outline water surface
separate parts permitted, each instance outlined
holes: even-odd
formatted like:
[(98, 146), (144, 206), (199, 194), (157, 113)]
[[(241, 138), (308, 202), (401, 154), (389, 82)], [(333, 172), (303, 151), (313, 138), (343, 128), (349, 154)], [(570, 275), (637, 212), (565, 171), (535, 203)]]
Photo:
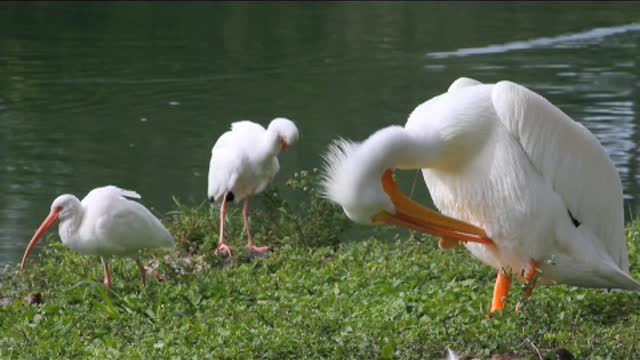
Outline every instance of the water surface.
[[(639, 191), (637, 113), (640, 28), (639, 3), (394, 3), (294, 2), (270, 3), (227, 3), (113, 2), (57, 3), (0, 3), (0, 248), (0, 264), (17, 262), (32, 234), (48, 212), (52, 200), (61, 193), (74, 193), (81, 197), (94, 187), (110, 184), (139, 191), (145, 204), (161, 215), (172, 209), (172, 195), (193, 206), (205, 201), (208, 164), (212, 143), (235, 120), (250, 119), (264, 124), (280, 115), (298, 122), (302, 141), (281, 157), (282, 170), (275, 181), (279, 185), (296, 170), (319, 166), (328, 141), (338, 136), (361, 140), (380, 127), (403, 123), (416, 105), (444, 91), (454, 79), (465, 75), (487, 83), (509, 78), (542, 94), (596, 134), (616, 164), (624, 183), (627, 214), (637, 214)], [(428, 193), (419, 185), (415, 196), (429, 205)], [(405, 183), (414, 177), (408, 173)]]

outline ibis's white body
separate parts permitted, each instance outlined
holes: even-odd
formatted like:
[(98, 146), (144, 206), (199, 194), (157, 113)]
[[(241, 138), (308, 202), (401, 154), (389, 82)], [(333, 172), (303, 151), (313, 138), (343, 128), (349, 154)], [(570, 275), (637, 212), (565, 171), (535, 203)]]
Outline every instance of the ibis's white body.
[[(498, 246), (493, 247), (472, 243), (464, 244), (474, 256), (496, 269), (507, 268), (519, 274), (530, 266), (532, 258), (538, 262), (544, 279), (582, 287), (620, 288), (640, 290), (640, 285), (628, 275), (629, 267), (624, 225), (622, 185), (617, 171), (603, 148), (589, 131), (542, 97), (525, 88), (510, 82), (484, 85), (467, 79), (462, 79), (452, 85), (447, 93), (429, 100), (415, 109), (404, 127), (415, 135), (437, 133), (446, 143), (438, 159), (431, 167), (421, 170), (435, 205), (443, 213), (483, 228)], [(569, 212), (581, 223), (575, 227)]]
[(221, 135), (213, 146), (211, 153), (208, 181), (208, 197), (210, 201), (220, 203), (220, 244), (215, 253), (226, 253), (229, 257), (234, 249), (224, 244), (224, 225), (226, 218), (227, 202), (232, 201), (238, 202), (244, 199), (243, 218), (248, 240), (247, 248), (261, 254), (269, 249), (265, 247), (256, 247), (253, 243), (249, 227), (249, 197), (262, 192), (269, 184), (279, 170), (279, 162), (277, 156), (281, 151), (296, 142), (298, 137), (298, 130), (293, 122), (284, 118), (276, 118), (271, 121), (267, 129), (256, 123), (249, 121), (242, 121), (233, 123), (230, 130)]
[(84, 255), (94, 255), (105, 257), (114, 255), (135, 257), (140, 250), (154, 248), (174, 246), (174, 238), (156, 217), (144, 206), (127, 198), (141, 198), (136, 192), (121, 189), (114, 186), (105, 186), (93, 190), (86, 195), (81, 202), (68, 202), (67, 213), (61, 217), (59, 227), (59, 234), (64, 245), (77, 252)]
[(274, 178), (280, 167), (277, 156), (280, 151), (280, 143), (275, 132), (269, 132), (259, 124), (249, 121), (233, 122), (231, 129), (219, 137), (212, 149), (209, 170), (208, 197), (219, 203), (223, 196), (229, 192), (234, 193), (234, 201), (238, 202), (248, 196), (262, 192)]

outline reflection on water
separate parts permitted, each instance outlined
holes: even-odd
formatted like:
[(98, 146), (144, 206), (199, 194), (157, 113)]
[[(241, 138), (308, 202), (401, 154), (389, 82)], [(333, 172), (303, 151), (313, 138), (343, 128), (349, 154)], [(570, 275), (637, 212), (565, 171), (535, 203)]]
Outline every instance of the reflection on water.
[[(416, 105), (444, 91), (454, 79), (466, 75), (488, 83), (509, 78), (542, 94), (596, 134), (610, 154), (622, 176), (627, 207), (637, 214), (639, 176), (636, 126), (640, 25), (634, 23), (640, 14), (640, 5), (583, 3), (461, 3), (379, 2), (368, 4), (334, 2), (324, 3), (115, 3), (51, 4), (44, 2), (0, 5), (0, 203), (0, 264), (18, 261), (31, 235), (47, 213), (52, 200), (61, 193), (74, 193), (81, 197), (94, 187), (111, 184), (139, 191), (145, 204), (161, 215), (172, 209), (172, 194), (187, 204), (199, 204), (206, 198), (206, 178), (211, 145), (232, 121), (249, 119), (266, 124), (274, 117), (285, 116), (299, 123), (301, 141), (281, 158), (282, 170), (275, 181), (279, 185), (296, 170), (319, 166), (325, 146), (338, 135), (359, 141), (380, 127), (403, 123)], [(418, 185), (414, 196), (428, 205), (428, 192)], [(406, 174), (410, 185), (414, 174)]]

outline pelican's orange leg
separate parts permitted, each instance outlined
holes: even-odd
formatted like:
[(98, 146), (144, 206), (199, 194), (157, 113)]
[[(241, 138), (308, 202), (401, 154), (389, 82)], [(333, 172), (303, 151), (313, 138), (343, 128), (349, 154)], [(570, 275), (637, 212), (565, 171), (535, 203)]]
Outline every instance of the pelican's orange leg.
[[(524, 281), (525, 279), (525, 284), (528, 285), (532, 282), (537, 274), (538, 268), (538, 262), (534, 260), (531, 260), (531, 266), (529, 270), (525, 274)], [(531, 284), (526, 290), (524, 294), (524, 299), (528, 299), (531, 296), (535, 286), (534, 284)], [(517, 304), (515, 311), (520, 313), (521, 308), (521, 304)]]
[(511, 279), (503, 270), (499, 270), (497, 275), (491, 309), (491, 312), (502, 311), (504, 308), (505, 300), (508, 296), (510, 288), (511, 283)]
[[(526, 273), (525, 274), (525, 281), (527, 284), (533, 281), (534, 277), (537, 275), (538, 267), (538, 262), (534, 260), (531, 260), (531, 266), (530, 270)], [(534, 286), (530, 286), (526, 291), (524, 295), (525, 299), (527, 299), (531, 296), (534, 289)]]

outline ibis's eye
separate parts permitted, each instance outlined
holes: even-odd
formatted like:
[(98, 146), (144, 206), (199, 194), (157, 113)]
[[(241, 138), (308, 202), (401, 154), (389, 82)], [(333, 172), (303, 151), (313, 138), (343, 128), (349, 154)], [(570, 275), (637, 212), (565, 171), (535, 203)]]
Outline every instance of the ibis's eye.
[(58, 212), (62, 211), (63, 207), (61, 206), (57, 206), (56, 205), (55, 210)]

